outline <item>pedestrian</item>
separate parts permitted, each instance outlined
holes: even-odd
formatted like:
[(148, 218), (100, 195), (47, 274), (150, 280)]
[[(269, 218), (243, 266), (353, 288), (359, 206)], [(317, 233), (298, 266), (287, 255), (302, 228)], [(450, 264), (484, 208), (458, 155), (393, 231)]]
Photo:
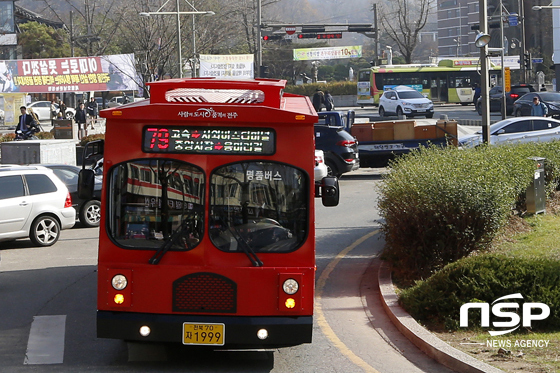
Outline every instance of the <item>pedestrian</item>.
[(548, 108), (544, 103), (540, 102), (540, 100), (538, 96), (533, 97), (533, 104), (531, 107), (531, 116), (547, 117), (548, 113)]
[(50, 112), (51, 126), (54, 126), (53, 121), (55, 119), (56, 119), (58, 111), (58, 107), (55, 102), (54, 100), (51, 100), (50, 108)]
[(28, 114), (27, 112), (27, 108), (25, 106), (21, 106), (20, 109), (21, 114), (19, 117), (18, 123), (15, 130), (16, 135), (17, 137), (18, 131), (23, 131), (21, 132), (25, 133), (29, 127), (33, 125), (34, 120), (33, 116)]
[(91, 97), (90, 100), (87, 105), (87, 113), (90, 117), (91, 121), (91, 128), (94, 129), (94, 125), (93, 123), (94, 119), (95, 121), (97, 120), (98, 112), (98, 105), (94, 97)]
[(325, 96), (323, 92), (318, 88), (317, 88), (312, 98), (312, 103), (316, 111), (316, 112), (320, 112), (325, 102)]
[(480, 99), (481, 93), (481, 87), (477, 84), (479, 83), (474, 83), (474, 91), (473, 104), (475, 105), (475, 109), (476, 111), (476, 107), (479, 97)]
[(325, 105), (326, 111), (331, 111), (335, 109), (334, 106), (334, 101), (333, 96), (328, 92), (330, 91), (325, 91)]
[(66, 110), (67, 108), (64, 102), (62, 100), (60, 101), (59, 102), (59, 115), (60, 113), (62, 114), (62, 118), (65, 118), (66, 116)]
[(81, 102), (76, 110), (76, 111), (74, 119), (78, 125), (79, 130), (78, 133), (80, 140), (82, 137), (82, 135), (87, 135), (87, 131), (86, 133), (87, 127), (87, 117), (85, 109), (85, 105)]

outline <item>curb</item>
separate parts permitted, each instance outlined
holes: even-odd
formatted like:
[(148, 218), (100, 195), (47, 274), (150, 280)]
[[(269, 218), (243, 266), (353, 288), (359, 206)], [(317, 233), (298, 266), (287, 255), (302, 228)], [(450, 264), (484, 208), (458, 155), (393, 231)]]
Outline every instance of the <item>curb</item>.
[(380, 265), (378, 276), (380, 295), (383, 308), (393, 323), (401, 333), (422, 351), (441, 364), (459, 373), (504, 373), (504, 371), (478, 360), (467, 354), (452, 347), (438, 338), (418, 324), (398, 303), (398, 298), (394, 290), (391, 275), (391, 271), (389, 266), (385, 261)]

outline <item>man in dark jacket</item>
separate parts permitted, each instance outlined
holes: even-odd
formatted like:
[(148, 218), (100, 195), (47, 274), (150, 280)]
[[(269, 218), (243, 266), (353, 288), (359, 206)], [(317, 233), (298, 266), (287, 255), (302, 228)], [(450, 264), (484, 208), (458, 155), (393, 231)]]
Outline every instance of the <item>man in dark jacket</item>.
[(320, 89), (316, 89), (316, 91), (313, 96), (312, 99), (312, 103), (316, 111), (316, 112), (320, 112), (324, 103), (325, 103), (325, 98), (324, 94)]
[(78, 125), (79, 130), (78, 132), (80, 140), (86, 133), (85, 131), (86, 129), (87, 116), (83, 102), (82, 104), (81, 102), (76, 110), (76, 111), (74, 119)]
[(15, 130), (15, 131), (17, 135), (17, 131), (21, 130), (23, 132), (27, 131), (28, 128), (33, 125), (33, 120), (34, 120), (33, 116), (27, 113), (27, 109), (25, 106), (21, 106), (20, 109), (21, 115), (19, 116), (19, 120)]

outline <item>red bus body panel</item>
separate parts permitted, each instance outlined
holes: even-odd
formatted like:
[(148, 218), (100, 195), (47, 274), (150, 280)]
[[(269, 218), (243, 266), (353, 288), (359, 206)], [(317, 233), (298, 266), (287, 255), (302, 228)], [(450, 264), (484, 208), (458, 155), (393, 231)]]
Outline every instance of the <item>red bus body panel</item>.
[[(98, 337), (152, 341), (181, 342), (182, 322), (225, 323), (226, 347), (266, 347), (294, 345), (311, 341), (315, 270), (314, 191), (313, 175), (314, 159), (313, 124), (317, 122), (317, 116), (308, 97), (283, 94), (284, 80), (263, 80), (229, 81), (201, 78), (196, 79), (177, 79), (151, 83), (151, 99), (101, 111), (101, 116), (106, 118), (106, 134), (104, 150), (104, 181), (108, 180), (112, 166), (129, 160), (151, 158), (168, 158), (181, 160), (201, 167), (205, 174), (204, 204), (205, 208), (204, 236), (198, 245), (190, 251), (168, 251), (157, 266), (148, 263), (155, 250), (121, 248), (108, 236), (107, 211), (109, 192), (105, 183), (102, 198), (102, 213), (99, 244), (98, 293)], [(245, 253), (231, 253), (218, 250), (208, 237), (210, 173), (218, 167), (234, 162), (248, 160), (281, 162), (303, 170), (308, 178), (308, 235), (301, 247), (291, 253), (257, 253), (264, 265), (260, 267), (253, 266)], [(155, 125), (212, 126), (271, 128), (276, 132), (276, 152), (272, 155), (237, 155), (146, 153), (142, 151), (142, 128)], [(190, 276), (200, 276), (230, 285), (235, 293), (234, 301), (222, 306), (228, 311), (188, 312), (175, 310), (174, 292), (184, 277), (186, 284), (192, 284)], [(169, 102), (166, 95), (181, 90), (243, 90), (262, 91), (265, 100), (258, 103), (190, 102)], [(281, 281), (288, 274), (299, 278), (299, 291), (293, 295), (296, 307), (288, 308), (284, 305), (286, 298)], [(111, 286), (111, 279), (117, 274), (124, 274), (129, 281), (125, 290), (117, 291)], [(267, 328), (270, 338), (260, 341), (254, 335), (262, 327)], [(140, 326), (149, 326), (153, 332), (145, 338), (137, 332)], [(221, 294), (210, 295), (202, 288), (200, 296), (220, 298)], [(114, 300), (117, 293), (125, 298), (119, 305)]]

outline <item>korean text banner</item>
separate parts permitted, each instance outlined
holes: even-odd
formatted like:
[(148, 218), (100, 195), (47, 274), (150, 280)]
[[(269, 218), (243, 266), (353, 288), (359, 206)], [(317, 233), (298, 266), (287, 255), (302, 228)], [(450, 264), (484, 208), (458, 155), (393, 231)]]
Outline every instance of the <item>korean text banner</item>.
[(293, 49), (293, 61), (316, 60), (332, 59), (353, 58), (357, 58), (362, 57), (362, 46), (342, 46), (338, 47), (315, 48)]
[(251, 54), (245, 54), (241, 55), (200, 55), (200, 68), (199, 77), (214, 77), (222, 79), (234, 79), (245, 78), (249, 79), (254, 77), (254, 56)]
[(138, 90), (137, 75), (134, 63), (134, 54), (101, 56), (33, 59), (17, 60), (0, 60), (0, 91), (5, 92), (46, 93), (68, 92), (129, 90)]

